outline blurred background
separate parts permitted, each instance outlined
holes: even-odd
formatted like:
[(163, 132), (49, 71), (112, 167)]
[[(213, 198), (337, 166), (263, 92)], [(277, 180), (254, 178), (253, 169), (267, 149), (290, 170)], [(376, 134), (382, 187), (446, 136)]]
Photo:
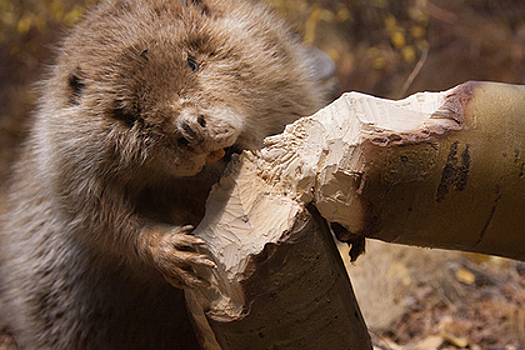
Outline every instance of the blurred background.
[[(486, 80), (525, 85), (525, 1), (521, 0), (277, 0), (265, 0), (290, 22), (306, 43), (316, 46), (328, 54), (336, 64), (340, 91), (359, 91), (378, 96), (397, 99), (422, 90), (436, 91), (448, 89), (467, 80)], [(368, 241), (367, 253), (354, 264), (346, 263), (376, 347), (380, 349), (450, 349), (525, 350), (525, 264), (493, 257), (396, 246)], [(35, 85), (44, 75), (46, 65), (52, 64), (55, 45), (97, 0), (0, 0), (0, 191), (5, 184), (11, 162), (16, 158), (17, 150), (27, 131), (28, 120), (36, 100)], [(0, 350), (17, 349), (13, 339), (2, 325), (0, 316)]]

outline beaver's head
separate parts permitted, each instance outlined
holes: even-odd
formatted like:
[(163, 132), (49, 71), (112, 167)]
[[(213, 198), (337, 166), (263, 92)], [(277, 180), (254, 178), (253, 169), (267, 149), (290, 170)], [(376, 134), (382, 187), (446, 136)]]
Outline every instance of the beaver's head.
[[(322, 99), (305, 62), (303, 48), (278, 19), (259, 3), (241, 0), (231, 1), (208, 0), (198, 1), (160, 0), (140, 1), (117, 0), (103, 3), (85, 19), (65, 42), (52, 81), (52, 102), (44, 99), (50, 109), (61, 110), (52, 116), (56, 133), (72, 152), (80, 152), (78, 157), (98, 159), (107, 172), (126, 172), (128, 176), (189, 176), (197, 174), (208, 161), (215, 161), (222, 156), (224, 148), (255, 149), (261, 147), (263, 137), (282, 131), (285, 125), (302, 116), (313, 114), (321, 105)], [(73, 129), (85, 137), (67, 140)]]

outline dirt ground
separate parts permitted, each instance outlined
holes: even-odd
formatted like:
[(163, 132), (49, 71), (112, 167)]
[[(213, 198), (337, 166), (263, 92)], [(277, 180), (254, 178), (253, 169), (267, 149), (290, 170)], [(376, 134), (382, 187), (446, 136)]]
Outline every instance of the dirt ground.
[(465, 348), (472, 349), (514, 350), (525, 349), (525, 263), (481, 255), (399, 246), (379, 242), (369, 241), (366, 255), (362, 256), (354, 265), (346, 262), (358, 300), (377, 349), (408, 350), (457, 349)]
[[(525, 84), (525, 0), (396, 0), (266, 0), (279, 12), (287, 17), (306, 42), (322, 49), (336, 62), (340, 91), (358, 91), (389, 98), (401, 98), (417, 91), (429, 90), (433, 91), (444, 90), (468, 80), (488, 80), (519, 84)], [(354, 264), (347, 264), (361, 307), (377, 349), (448, 349), (525, 350), (525, 263), (478, 255), (404, 247), (368, 241), (367, 253)], [(86, 5), (90, 5), (97, 0), (0, 0), (0, 191), (4, 185), (18, 146), (26, 133), (30, 112), (36, 102), (32, 86), (42, 76), (43, 66), (52, 63), (52, 46), (68, 27), (77, 21)], [(2, 325), (0, 316), (0, 350), (16, 349), (15, 341)]]

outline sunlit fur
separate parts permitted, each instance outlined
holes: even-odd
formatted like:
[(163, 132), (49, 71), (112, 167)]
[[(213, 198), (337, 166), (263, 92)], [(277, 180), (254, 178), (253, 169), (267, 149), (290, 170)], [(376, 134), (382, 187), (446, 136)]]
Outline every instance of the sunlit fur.
[[(114, 0), (102, 4), (84, 19), (63, 42), (55, 65), (41, 86), (42, 94), (30, 136), (15, 172), (0, 235), (0, 269), (2, 314), (6, 316), (23, 349), (192, 349), (197, 347), (186, 313), (181, 291), (167, 282), (155, 260), (160, 239), (187, 224), (197, 225), (202, 218), (206, 196), (223, 169), (225, 161), (206, 166), (206, 157), (212, 152), (232, 146), (237, 149), (260, 149), (264, 137), (282, 131), (285, 125), (320, 108), (324, 101), (303, 48), (280, 20), (261, 4), (252, 0), (150, 0), (146, 1)], [(180, 259), (181, 255), (175, 250), (171, 259)]]

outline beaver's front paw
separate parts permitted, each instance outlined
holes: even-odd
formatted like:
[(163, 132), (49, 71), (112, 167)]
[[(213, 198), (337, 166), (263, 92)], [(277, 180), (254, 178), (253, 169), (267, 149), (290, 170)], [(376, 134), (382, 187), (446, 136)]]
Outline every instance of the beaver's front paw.
[(173, 228), (158, 235), (154, 234), (150, 242), (150, 252), (154, 265), (164, 276), (169, 283), (176, 287), (181, 288), (205, 287), (209, 286), (209, 282), (205, 280), (199, 275), (197, 271), (203, 268), (213, 268), (217, 266), (205, 255), (196, 252), (196, 247), (205, 244), (203, 240), (189, 234), (193, 230), (193, 226), (187, 225)]

